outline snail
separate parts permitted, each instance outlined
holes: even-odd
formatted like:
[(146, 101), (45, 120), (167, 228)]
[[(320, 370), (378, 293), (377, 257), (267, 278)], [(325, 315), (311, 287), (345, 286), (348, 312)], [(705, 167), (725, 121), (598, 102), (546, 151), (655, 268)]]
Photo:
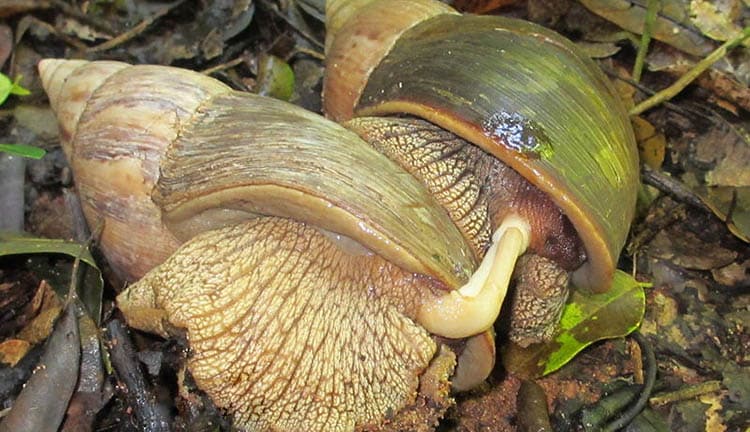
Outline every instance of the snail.
[(42, 82), (58, 118), (62, 146), (70, 161), (85, 215), (92, 225), (103, 225), (100, 245), (114, 271), (133, 284), (118, 296), (118, 305), (132, 327), (166, 336), (183, 331), (192, 349), (187, 366), (199, 386), (246, 430), (348, 431), (405, 428), (436, 421), (450, 404), (450, 390), (470, 389), (485, 379), (494, 365), (494, 326), (510, 283), (516, 286), (511, 308), (511, 338), (525, 345), (550, 337), (567, 295), (569, 279), (582, 289), (607, 290), (634, 211), (638, 169), (633, 135), (626, 115), (600, 71), (561, 36), (532, 24), (507, 18), (462, 16), (438, 1), (341, 1), (328, 1), (327, 73), (324, 85), (325, 113), (340, 124), (279, 101), (232, 90), (218, 81), (184, 69), (107, 61), (43, 60), (39, 66)]

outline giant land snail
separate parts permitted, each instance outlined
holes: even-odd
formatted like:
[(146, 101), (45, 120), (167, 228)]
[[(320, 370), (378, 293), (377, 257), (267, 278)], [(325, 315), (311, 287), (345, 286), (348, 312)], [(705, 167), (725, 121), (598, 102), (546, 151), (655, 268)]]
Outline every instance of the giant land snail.
[(235, 419), (236, 425), (249, 430), (345, 431), (398, 425), (421, 400), (432, 400), (436, 418), (447, 405), (449, 386), (461, 391), (482, 382), (494, 365), (494, 325), (510, 283), (516, 287), (511, 313), (511, 337), (524, 345), (550, 336), (568, 292), (568, 280), (593, 291), (607, 290), (633, 214), (638, 173), (634, 141), (627, 117), (601, 72), (565, 38), (530, 23), (497, 17), (461, 16), (436, 0), (328, 1), (327, 77), (324, 86), (325, 112), (339, 124), (282, 102), (232, 90), (217, 81), (194, 72), (159, 66), (135, 66), (109, 61), (44, 60), (40, 65), (41, 78), (59, 120), (62, 144), (72, 166), (86, 217), (93, 224), (103, 223), (101, 246), (112, 267), (132, 284), (117, 300), (131, 326), (166, 336), (175, 328), (184, 328), (192, 350), (187, 365), (197, 384)]

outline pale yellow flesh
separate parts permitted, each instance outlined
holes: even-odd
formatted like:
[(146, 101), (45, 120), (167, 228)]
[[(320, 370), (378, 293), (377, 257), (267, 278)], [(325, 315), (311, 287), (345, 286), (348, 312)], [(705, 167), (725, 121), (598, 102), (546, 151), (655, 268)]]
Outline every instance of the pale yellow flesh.
[(515, 215), (509, 215), (494, 233), (492, 244), (480, 265), (467, 284), (456, 290), (441, 296), (434, 296), (425, 300), (418, 314), (417, 321), (431, 333), (450, 338), (463, 338), (478, 334), (490, 328), (498, 316), (505, 297), (517, 258), (526, 250), (529, 244), (531, 232), (529, 224), (523, 219)]
[(466, 342), (465, 348), (458, 358), (455, 372), (451, 380), (451, 386), (452, 390), (459, 392), (471, 390), (484, 382), (491, 373), (495, 363), (495, 354), (494, 331), (491, 329), (471, 337)]

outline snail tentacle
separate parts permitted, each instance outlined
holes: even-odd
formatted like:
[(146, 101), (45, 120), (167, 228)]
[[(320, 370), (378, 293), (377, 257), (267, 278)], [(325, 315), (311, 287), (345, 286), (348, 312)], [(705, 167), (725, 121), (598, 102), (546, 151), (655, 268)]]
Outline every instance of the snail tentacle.
[(467, 283), (460, 288), (449, 293), (434, 297), (424, 302), (417, 318), (420, 324), (432, 333), (451, 338), (462, 338), (478, 334), (490, 328), (498, 317), (508, 288), (516, 261), (520, 255), (524, 253), (530, 242), (531, 230), (527, 221), (516, 215), (508, 215), (492, 237), (492, 243), (479, 266)]

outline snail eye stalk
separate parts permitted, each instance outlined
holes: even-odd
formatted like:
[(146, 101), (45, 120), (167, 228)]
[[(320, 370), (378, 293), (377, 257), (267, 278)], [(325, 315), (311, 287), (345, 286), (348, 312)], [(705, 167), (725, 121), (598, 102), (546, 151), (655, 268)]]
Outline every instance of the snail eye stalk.
[(451, 338), (462, 338), (476, 335), (490, 328), (499, 315), (518, 257), (526, 251), (530, 242), (531, 228), (525, 220), (516, 215), (508, 215), (492, 236), (492, 243), (479, 266), (467, 283), (460, 288), (438, 297), (432, 297), (424, 302), (418, 317), (419, 323), (432, 333)]

